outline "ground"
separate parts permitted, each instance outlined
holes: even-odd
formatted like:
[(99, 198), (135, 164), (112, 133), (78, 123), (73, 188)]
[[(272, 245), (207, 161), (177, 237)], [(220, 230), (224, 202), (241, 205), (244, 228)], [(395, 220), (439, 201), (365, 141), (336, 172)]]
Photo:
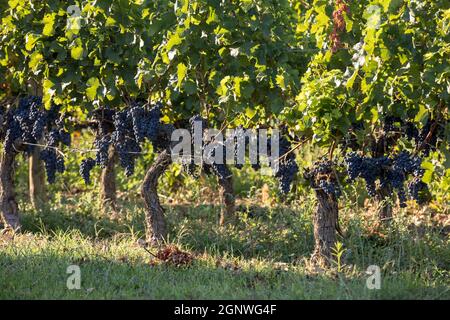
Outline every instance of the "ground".
[[(192, 261), (180, 266), (155, 258), (158, 248), (152, 247), (145, 248), (142, 239), (144, 232), (144, 212), (140, 201), (126, 200), (119, 220), (113, 220), (99, 212), (91, 198), (60, 198), (49, 207), (38, 211), (28, 208), (22, 213), (23, 233), (14, 235), (5, 234), (0, 237), (0, 299), (134, 298), (145, 299), (383, 299), (450, 299), (449, 286), (450, 249), (448, 245), (448, 215), (428, 209), (420, 211), (408, 209), (395, 212), (395, 220), (387, 227), (379, 225), (376, 216), (370, 208), (356, 208), (351, 203), (341, 208), (340, 220), (344, 235), (338, 240), (344, 244), (338, 253), (342, 259), (327, 271), (310, 265), (309, 258), (313, 248), (312, 216), (314, 200), (306, 198), (285, 206), (240, 202), (237, 223), (223, 227), (218, 226), (219, 206), (207, 203), (187, 204), (165, 202), (170, 232), (169, 243), (192, 256)], [(365, 284), (369, 275), (365, 272), (371, 264), (381, 268), (381, 289), (369, 290)], [(67, 289), (68, 265), (79, 265), (81, 274), (81, 289)]]

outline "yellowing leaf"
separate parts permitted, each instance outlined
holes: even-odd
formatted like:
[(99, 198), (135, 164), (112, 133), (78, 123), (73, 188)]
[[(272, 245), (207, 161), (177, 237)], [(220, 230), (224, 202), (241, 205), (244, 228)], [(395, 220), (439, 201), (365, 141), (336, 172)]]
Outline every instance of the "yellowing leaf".
[(79, 46), (72, 47), (71, 52), (71, 57), (76, 60), (81, 60), (83, 56), (83, 52), (84, 52), (83, 48), (80, 44)]
[(223, 96), (227, 94), (228, 90), (227, 83), (230, 79), (230, 76), (226, 76), (220, 81), (220, 85), (217, 89), (216, 91), (219, 95)]
[(431, 183), (433, 174), (433, 171), (429, 170), (425, 170), (424, 175), (423, 173), (422, 181), (427, 184)]
[(216, 17), (215, 9), (214, 9), (210, 7), (209, 8), (209, 15), (207, 20), (206, 21), (207, 24), (209, 24), (213, 22), (217, 21), (217, 15)]
[(372, 120), (371, 118), (372, 123), (376, 123), (379, 118), (378, 110), (374, 107), (370, 109), (370, 111), (372, 115)]
[(166, 46), (167, 51), (170, 51), (173, 47), (174, 46), (182, 43), (182, 38), (180, 37), (178, 33), (174, 33), (169, 39)]
[(43, 82), (43, 100), (45, 108), (49, 109), (51, 105), (51, 101), (53, 96), (55, 92), (55, 89), (53, 89), (54, 85), (54, 84), (51, 80), (47, 79), (46, 78)]
[(29, 66), (33, 71), (37, 71), (36, 70), (40, 62), (43, 58), (43, 56), (42, 54), (38, 52), (34, 52), (30, 57)]
[(36, 43), (39, 38), (39, 36), (34, 34), (27, 34), (25, 38), (25, 49), (28, 51), (34, 50), (33, 49)]
[(241, 77), (235, 77), (234, 80), (234, 91), (237, 97), (241, 97), (240, 86), (242, 79)]
[(276, 82), (279, 87), (283, 90), (287, 89), (286, 88), (285, 81), (285, 79), (283, 75), (277, 75), (276, 78)]
[(87, 81), (87, 85), (88, 87), (86, 90), (86, 94), (89, 100), (94, 100), (97, 96), (97, 90), (100, 86), (100, 82), (98, 78), (94, 77), (92, 77)]
[(52, 36), (54, 33), (55, 14), (55, 13), (51, 13), (53, 14), (46, 14), (43, 20), (44, 26), (42, 33), (43, 35), (48, 36)]
[(246, 107), (245, 113), (248, 118), (251, 119), (256, 115), (257, 111), (255, 109), (247, 108)]
[(109, 16), (106, 21), (105, 25), (108, 27), (111, 26), (115, 26), (116, 24), (116, 20), (113, 18)]
[(351, 77), (347, 80), (346, 85), (347, 89), (351, 89), (353, 86), (355, 80), (358, 74), (359, 70), (359, 68), (356, 68), (356, 69)]
[(187, 72), (187, 68), (183, 63), (179, 63), (177, 67), (177, 75), (178, 79), (177, 86), (178, 87), (180, 88), (181, 84), (185, 77)]

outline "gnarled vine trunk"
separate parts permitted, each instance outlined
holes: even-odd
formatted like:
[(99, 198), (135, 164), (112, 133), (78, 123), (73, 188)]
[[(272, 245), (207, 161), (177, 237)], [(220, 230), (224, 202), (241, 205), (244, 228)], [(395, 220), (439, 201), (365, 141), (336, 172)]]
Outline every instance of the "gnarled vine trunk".
[(20, 229), (19, 213), (18, 209), (18, 205), (15, 198), (14, 181), (14, 164), (16, 153), (12, 152), (2, 152), (0, 159), (0, 212), (3, 219), (6, 228), (10, 228), (14, 230)]
[[(375, 199), (377, 203), (377, 211), (379, 218), (382, 222), (389, 222), (392, 218), (393, 208), (389, 200), (392, 196), (393, 189), (389, 186), (380, 186), (376, 191)], [(372, 157), (382, 157), (385, 153), (387, 148), (385, 139), (381, 139), (377, 141), (373, 148)]]
[(101, 175), (100, 188), (100, 205), (101, 211), (105, 214), (110, 214), (113, 218), (117, 217), (117, 206), (116, 183), (116, 175), (115, 168), (116, 158), (116, 154), (115, 150), (113, 146), (110, 146), (108, 153), (108, 161), (106, 167), (102, 169)]
[(142, 186), (141, 193), (145, 203), (146, 211), (146, 223), (147, 231), (146, 229), (147, 241), (153, 243), (158, 243), (167, 238), (167, 229), (164, 214), (164, 210), (160, 203), (157, 191), (158, 182), (159, 178), (169, 166), (172, 162), (170, 151), (165, 150), (159, 154), (155, 161), (146, 174)]
[(323, 265), (329, 265), (332, 258), (332, 249), (335, 245), (336, 241), (336, 233), (338, 221), (338, 202), (336, 196), (330, 196), (320, 189), (316, 189), (315, 192), (317, 200), (317, 205), (315, 210), (313, 219), (314, 229), (315, 245), (314, 252), (311, 259), (318, 264)]
[(219, 222), (221, 226), (232, 221), (234, 217), (235, 209), (235, 200), (233, 186), (232, 178), (231, 176), (224, 179), (219, 179), (220, 191), (221, 209), (220, 218)]
[(36, 146), (33, 150), (32, 154), (29, 158), (29, 195), (32, 206), (36, 209), (38, 209), (47, 202), (46, 184), (45, 168), (43, 163), (40, 159), (40, 147)]
[(379, 217), (382, 222), (387, 222), (391, 221), (393, 209), (391, 204), (389, 201), (392, 196), (392, 188), (388, 187), (378, 188), (376, 195), (376, 199), (378, 203), (378, 209), (377, 209)]

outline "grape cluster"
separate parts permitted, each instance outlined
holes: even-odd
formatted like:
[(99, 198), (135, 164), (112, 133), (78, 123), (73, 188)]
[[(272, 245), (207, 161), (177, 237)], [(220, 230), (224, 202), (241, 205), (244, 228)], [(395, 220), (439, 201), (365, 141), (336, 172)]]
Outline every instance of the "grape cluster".
[(83, 167), (79, 169), (85, 181), (90, 182), (89, 173), (93, 166), (98, 165), (103, 168), (107, 165), (109, 157), (109, 152), (110, 146), (113, 146), (116, 153), (117, 153), (120, 165), (124, 168), (126, 176), (131, 176), (134, 172), (136, 159), (142, 151), (140, 144), (147, 139), (151, 142), (156, 149), (166, 148), (170, 142), (170, 138), (159, 134), (161, 126), (160, 119), (162, 115), (162, 104), (158, 103), (151, 109), (145, 104), (135, 102), (123, 110), (117, 111), (107, 108), (101, 108), (93, 111), (93, 117), (98, 125), (97, 135), (94, 144), (96, 151), (96, 155), (94, 164), (89, 158), (82, 162)]
[(347, 171), (350, 181), (360, 178), (364, 179), (366, 183), (366, 188), (369, 196), (374, 197), (376, 193), (376, 181), (378, 178), (383, 176), (383, 166), (388, 166), (392, 163), (388, 157), (372, 158), (364, 157), (359, 155), (355, 152), (350, 152), (347, 156), (345, 160), (347, 167)]
[[(415, 180), (423, 178), (424, 171), (421, 167), (422, 159), (416, 156), (412, 156), (408, 151), (402, 151), (401, 153), (394, 157), (392, 166), (390, 170), (386, 173), (387, 178), (385, 180), (390, 182), (393, 188), (397, 190), (398, 195), (401, 208), (406, 206), (407, 196), (404, 187), (405, 182), (409, 176), (413, 176)], [(417, 200), (419, 198), (410, 193), (410, 196), (414, 196), (412, 198)]]
[[(230, 157), (234, 159), (234, 166), (240, 170), (243, 166), (238, 157), (238, 143), (244, 143), (243, 149), (247, 151), (250, 141), (250, 137), (242, 127), (238, 127), (232, 135), (226, 139), (233, 139), (231, 140), (226, 140), (222, 146), (217, 146), (205, 155), (209, 159), (208, 163), (202, 163), (201, 168), (206, 174), (213, 174), (219, 177), (219, 179), (224, 179), (230, 176), (231, 172), (226, 164), (227, 154), (227, 150), (226, 145), (230, 142), (234, 144), (233, 153)], [(275, 176), (279, 183), (279, 188), (282, 193), (286, 194), (290, 191), (293, 180), (299, 169), (295, 159), (295, 155), (291, 150), (291, 144), (285, 136), (281, 136), (279, 143), (278, 158), (274, 159), (271, 153), (271, 142), (269, 138), (266, 140), (269, 160), (273, 163), (278, 163), (275, 172)], [(198, 172), (198, 166), (194, 162), (192, 153), (189, 161), (183, 161), (183, 169), (189, 174), (196, 176)], [(192, 140), (194, 137), (194, 124), (200, 122), (205, 129), (207, 122), (197, 114), (189, 120)], [(220, 164), (212, 160), (216, 158), (216, 152), (218, 148), (222, 148), (222, 153), (223, 157)], [(261, 165), (261, 160), (258, 153), (257, 163), (252, 163), (252, 167), (256, 170), (260, 169)], [(205, 149), (205, 147), (209, 145), (210, 141), (206, 141), (202, 135), (202, 154)], [(258, 134), (256, 143), (259, 152), (260, 138)], [(194, 142), (193, 140), (191, 150), (193, 150)]]
[(305, 176), (309, 180), (312, 187), (317, 190), (321, 190), (330, 196), (338, 198), (341, 194), (341, 190), (338, 183), (337, 177), (334, 170), (335, 170), (336, 164), (332, 161), (326, 160), (322, 160), (314, 163), (312, 169), (307, 172)]
[(60, 155), (56, 153), (55, 149), (53, 149), (48, 147), (43, 150), (42, 150), (40, 154), (40, 158), (44, 163), (47, 176), (47, 181), (50, 183), (54, 183), (56, 178), (56, 172), (63, 173), (65, 169), (64, 160), (64, 158)]
[(64, 119), (65, 115), (60, 113), (60, 107), (54, 104), (49, 110), (45, 110), (42, 104), (42, 98), (37, 96), (28, 96), (19, 99), (18, 107), (11, 107), (4, 116), (4, 126), (4, 150), (9, 153), (22, 151), (30, 155), (34, 149), (41, 141), (45, 141), (46, 147), (39, 153), (40, 159), (44, 162), (48, 183), (54, 183), (57, 172), (63, 173), (65, 169), (63, 156), (56, 151), (60, 144), (68, 146), (71, 144), (71, 136), (64, 128)]
[[(202, 161), (202, 169), (204, 173), (208, 175), (213, 174), (218, 177), (219, 180), (225, 180), (231, 176), (231, 172), (225, 162), (226, 150), (225, 145), (221, 145), (211, 149), (209, 153), (204, 156), (209, 160), (207, 164)], [(193, 151), (194, 141), (194, 129), (195, 125), (201, 124), (203, 131), (207, 126), (207, 121), (199, 115), (194, 115), (196, 116), (191, 117), (189, 121), (190, 125), (192, 144), (191, 150)], [(191, 161), (185, 164), (185, 169), (189, 172), (196, 172), (196, 165), (193, 156), (191, 156)], [(217, 148), (222, 148), (222, 152), (223, 158), (219, 162), (212, 160), (215, 159), (216, 155)], [(202, 155), (206, 147), (213, 141), (205, 141), (205, 137), (202, 131)]]
[[(399, 199), (400, 206), (405, 208), (407, 197), (405, 190), (405, 183), (410, 175), (416, 183), (411, 185), (412, 188), (419, 184), (423, 190), (423, 186), (420, 182), (425, 170), (421, 169), (422, 158), (412, 155), (408, 151), (403, 151), (398, 154), (390, 158), (385, 156), (374, 158), (361, 156), (354, 152), (348, 154), (345, 160), (347, 167), (347, 172), (351, 182), (357, 178), (361, 178), (365, 180), (368, 194), (373, 198), (376, 194), (376, 182), (379, 181), (380, 188), (390, 187), (396, 191)], [(409, 192), (411, 198), (418, 200), (415, 192)]]
[(80, 173), (82, 177), (86, 184), (90, 184), (90, 173), (96, 164), (96, 160), (93, 159), (89, 157), (87, 158), (82, 160), (80, 167)]
[(135, 104), (129, 109), (129, 113), (131, 117), (135, 139), (139, 142), (143, 142), (145, 138), (154, 143), (157, 142), (159, 126), (162, 115), (162, 104), (158, 102), (152, 109), (148, 110), (146, 109), (145, 105)]
[(90, 173), (94, 166), (98, 165), (102, 168), (107, 167), (109, 156), (109, 148), (111, 144), (111, 135), (114, 130), (114, 118), (116, 111), (107, 107), (102, 107), (92, 111), (92, 117), (94, 120), (96, 125), (97, 131), (96, 137), (94, 141), (94, 146), (96, 150), (96, 154), (95, 159), (89, 157), (82, 160), (79, 171), (86, 184), (90, 184)]
[(272, 163), (276, 162), (278, 163), (277, 167), (275, 171), (275, 176), (279, 183), (279, 189), (282, 194), (287, 194), (291, 190), (291, 186), (296, 174), (299, 170), (298, 166), (295, 160), (295, 155), (292, 151), (292, 147), (290, 142), (285, 136), (281, 136), (279, 140), (279, 159), (273, 159), (273, 156), (271, 154), (270, 156)]
[(94, 145), (97, 151), (95, 160), (97, 165), (98, 165), (102, 168), (104, 168), (107, 166), (109, 157), (109, 148), (111, 144), (111, 137), (110, 135), (106, 135), (104, 136), (97, 136), (97, 137), (94, 142)]
[(70, 146), (71, 142), (71, 137), (69, 133), (62, 128), (62, 120), (56, 121), (58, 127), (51, 129), (46, 137), (46, 146), (40, 153), (40, 158), (44, 163), (47, 176), (47, 181), (50, 183), (55, 183), (56, 173), (63, 173), (65, 170), (65, 165), (64, 158), (60, 152), (58, 152), (58, 147), (61, 145)]
[(25, 151), (29, 154), (32, 152), (33, 148), (32, 144), (36, 144), (42, 137), (46, 123), (46, 113), (42, 106), (42, 98), (35, 96), (29, 96), (20, 99), (17, 108), (10, 110), (6, 116), (6, 127), (4, 141), (4, 148), (6, 152), (18, 152), (14, 148), (15, 143), (19, 141), (24, 143)]
[(111, 136), (111, 142), (114, 146), (119, 158), (120, 165), (124, 168), (126, 176), (130, 176), (134, 173), (135, 161), (141, 151), (140, 145), (135, 135), (133, 124), (133, 118), (129, 108), (116, 113), (114, 117), (114, 123), (115, 129)]

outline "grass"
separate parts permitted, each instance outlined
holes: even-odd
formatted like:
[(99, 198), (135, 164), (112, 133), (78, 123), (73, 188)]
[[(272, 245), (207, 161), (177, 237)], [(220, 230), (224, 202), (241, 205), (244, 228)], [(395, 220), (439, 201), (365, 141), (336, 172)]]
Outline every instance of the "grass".
[[(217, 226), (219, 207), (212, 204), (202, 203), (186, 205), (166, 201), (165, 205), (170, 232), (169, 242), (192, 254), (194, 259), (191, 265), (177, 267), (156, 259), (143, 248), (138, 241), (144, 234), (144, 215), (140, 201), (126, 201), (120, 220), (113, 220), (99, 213), (96, 207), (94, 193), (76, 197), (59, 197), (47, 208), (40, 211), (25, 209), (22, 216), (23, 232), (13, 237), (4, 234), (0, 239), (0, 299), (108, 299), (112, 298), (165, 299), (450, 299), (449, 282), (450, 253), (447, 215), (429, 209), (422, 211), (413, 209), (396, 212), (394, 222), (388, 227), (379, 226), (375, 215), (370, 208), (356, 208), (350, 203), (342, 207), (340, 221), (346, 235), (338, 240), (343, 243), (341, 263), (328, 270), (322, 270), (310, 265), (309, 260), (313, 247), (312, 213), (314, 201), (307, 198), (293, 203), (288, 207), (277, 205), (270, 206), (242, 202), (236, 224), (221, 228)], [(366, 285), (368, 265), (378, 265), (381, 269), (381, 290), (369, 290)], [(77, 264), (81, 271), (81, 290), (67, 290), (67, 266)]]

